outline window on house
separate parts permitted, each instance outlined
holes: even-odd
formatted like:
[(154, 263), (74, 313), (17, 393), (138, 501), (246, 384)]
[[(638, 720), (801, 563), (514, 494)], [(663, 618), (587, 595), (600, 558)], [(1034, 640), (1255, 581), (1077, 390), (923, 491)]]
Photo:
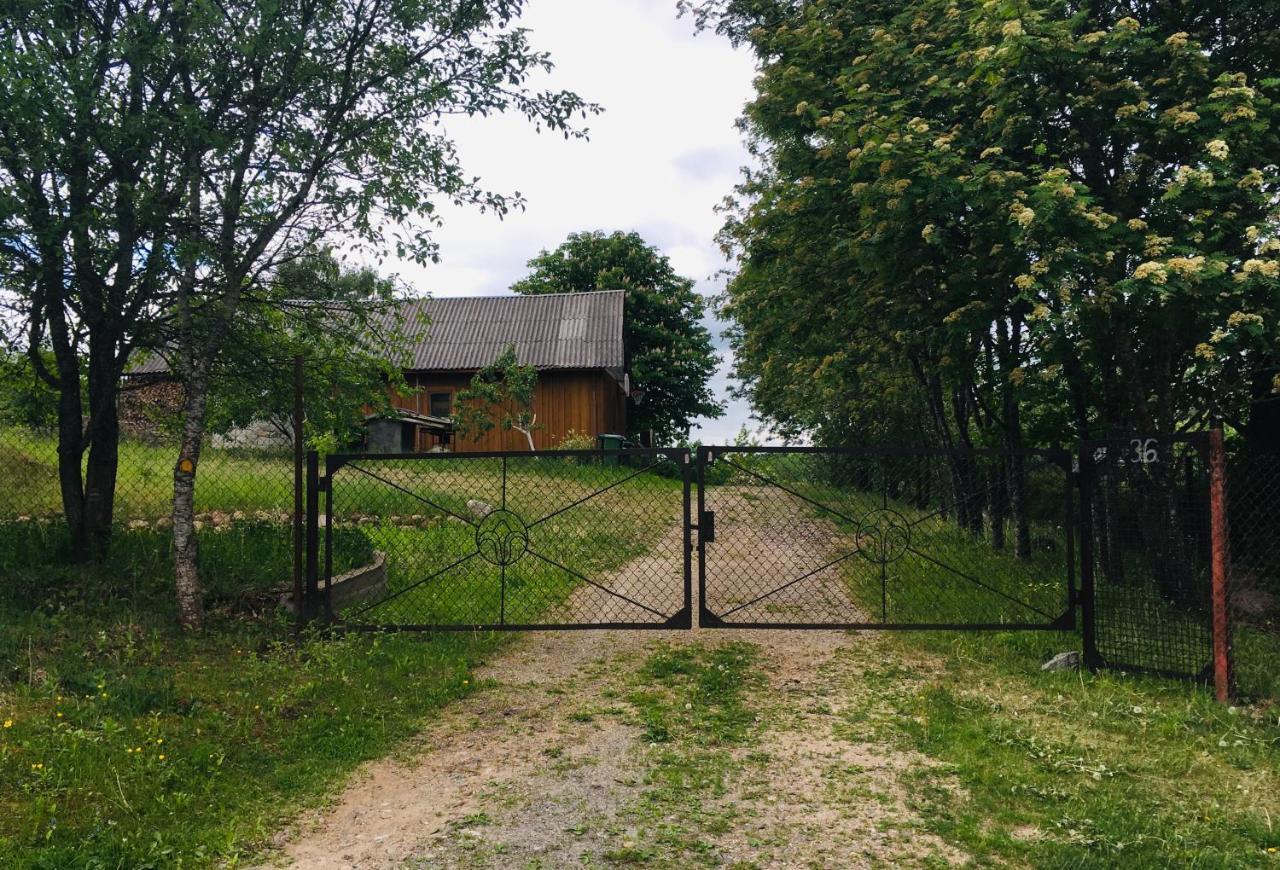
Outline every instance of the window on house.
[(452, 413), (452, 394), (447, 392), (429, 393), (429, 415), (435, 417), (449, 417)]

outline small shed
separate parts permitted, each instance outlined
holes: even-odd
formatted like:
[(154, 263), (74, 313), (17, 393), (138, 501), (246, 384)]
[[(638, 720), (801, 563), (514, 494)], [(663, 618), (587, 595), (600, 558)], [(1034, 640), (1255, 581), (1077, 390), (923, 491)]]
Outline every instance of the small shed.
[(392, 413), (370, 414), (365, 416), (366, 426), (365, 449), (371, 453), (389, 454), (415, 452), (420, 448), (421, 433), (430, 433), (441, 446), (435, 449), (446, 450), (453, 432), (453, 424), (450, 418), (419, 414), (405, 409), (395, 409)]

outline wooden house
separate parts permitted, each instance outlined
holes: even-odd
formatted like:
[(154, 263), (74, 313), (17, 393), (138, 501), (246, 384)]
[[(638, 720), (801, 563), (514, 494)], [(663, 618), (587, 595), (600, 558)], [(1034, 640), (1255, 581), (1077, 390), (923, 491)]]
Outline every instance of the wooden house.
[(392, 395), (392, 404), (404, 412), (396, 419), (371, 420), (367, 448), (376, 452), (528, 450), (525, 435), (496, 427), (477, 437), (460, 436), (451, 425), (457, 394), (468, 386), (476, 371), (495, 360), (508, 344), (515, 346), (518, 362), (536, 367), (537, 377), (532, 410), (536, 417), (533, 439), (536, 450), (556, 449), (572, 433), (592, 438), (604, 433), (625, 433), (628, 386), (623, 340), (624, 290), (585, 293), (439, 298), (407, 301), (402, 315), (407, 323), (425, 317), (428, 322), (421, 339), (414, 342), (405, 369), (405, 379), (416, 391), (408, 395)]

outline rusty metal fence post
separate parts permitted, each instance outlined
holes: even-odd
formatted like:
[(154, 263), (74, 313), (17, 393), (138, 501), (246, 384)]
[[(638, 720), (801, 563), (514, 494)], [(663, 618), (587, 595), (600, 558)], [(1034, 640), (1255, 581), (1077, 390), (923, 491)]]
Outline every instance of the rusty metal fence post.
[(1218, 701), (1226, 703), (1231, 697), (1231, 630), (1228, 598), (1229, 564), (1230, 559), (1226, 491), (1226, 464), (1222, 429), (1216, 426), (1209, 432), (1211, 572), (1211, 592), (1213, 651), (1213, 674), (1215, 693)]

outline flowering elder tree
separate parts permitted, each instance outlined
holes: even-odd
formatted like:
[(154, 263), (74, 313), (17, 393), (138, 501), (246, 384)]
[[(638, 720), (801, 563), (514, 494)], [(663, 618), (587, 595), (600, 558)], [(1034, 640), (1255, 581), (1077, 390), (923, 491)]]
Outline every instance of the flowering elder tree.
[[(724, 235), (741, 262), (729, 293), (743, 372), (787, 382), (838, 372), (855, 383), (870, 359), (914, 371), (922, 385), (934, 378), (976, 395), (967, 421), (1000, 414), (1005, 384), (1034, 418), (1027, 431), (1038, 441), (1069, 419), (1082, 435), (1117, 429), (1167, 430), (1200, 422), (1215, 412), (1241, 423), (1275, 346), (1277, 132), (1275, 27), (1258, 17), (1280, 13), (1241, 6), (1244, 25), (1201, 4), (1105, 3), (1082, 11), (1061, 3), (935, 3), (720, 3), (701, 6), (704, 16), (757, 50), (763, 69), (745, 124), (765, 168), (746, 177)], [(875, 323), (873, 350), (833, 350), (832, 332), (862, 335)], [(784, 343), (800, 352), (801, 364), (780, 353)], [(948, 400), (951, 426), (966, 423)]]
[[(1251, 399), (1272, 388), (1276, 342), (1276, 107), (1279, 9), (1236, 2), (1228, 15), (1214, 4), (1141, 2), (1076, 5), (1054, 2), (783, 3), (766, 0), (723, 0), (695, 5), (701, 22), (753, 47), (762, 69), (743, 123), (761, 165), (741, 183), (722, 238), (739, 263), (727, 293), (739, 374), (761, 413), (829, 439), (890, 435), (944, 446), (1054, 444), (1073, 426), (1078, 437), (1116, 431), (1170, 431), (1220, 416), (1243, 426)], [(1021, 472), (1014, 467), (985, 512), (996, 520), (1005, 506), (1017, 514)], [(951, 472), (958, 495), (973, 491), (971, 473), (961, 462)]]
[[(1277, 200), (1280, 178), (1275, 162), (1280, 140), (1279, 78), (1249, 78), (1246, 45), (1226, 51), (1218, 34), (1205, 27), (1197, 35), (1124, 17), (1108, 22), (1026, 18), (1009, 39), (1009, 50), (980, 66), (983, 77), (1015, 84), (989, 89), (995, 108), (988, 122), (1051, 144), (1052, 163), (1032, 175), (1007, 208), (1032, 267), (1015, 278), (1028, 304), (1040, 371), (1054, 375), (1060, 366), (1070, 388), (1106, 428), (1152, 432), (1170, 431), (1221, 416), (1243, 429), (1249, 400), (1257, 395), (1260, 375), (1275, 364), (1280, 273)], [(1063, 111), (1046, 114), (1035, 106), (1045, 87)], [(1019, 87), (1020, 80), (1046, 83)], [(1269, 60), (1280, 72), (1280, 57)]]

